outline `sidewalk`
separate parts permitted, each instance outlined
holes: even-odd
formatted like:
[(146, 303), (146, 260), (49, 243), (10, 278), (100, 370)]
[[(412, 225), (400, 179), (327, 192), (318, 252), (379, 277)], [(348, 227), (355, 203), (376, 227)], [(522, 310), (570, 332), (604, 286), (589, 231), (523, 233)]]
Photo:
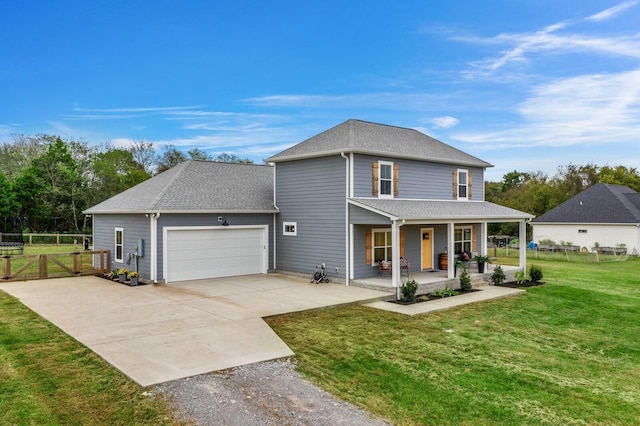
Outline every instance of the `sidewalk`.
[(474, 292), (456, 296), (409, 305), (404, 305), (382, 301), (377, 301), (363, 305), (373, 308), (402, 314), (412, 316), (449, 309), (458, 306), (484, 301), (519, 295), (527, 292), (524, 290), (505, 287), (493, 286), (482, 286)]

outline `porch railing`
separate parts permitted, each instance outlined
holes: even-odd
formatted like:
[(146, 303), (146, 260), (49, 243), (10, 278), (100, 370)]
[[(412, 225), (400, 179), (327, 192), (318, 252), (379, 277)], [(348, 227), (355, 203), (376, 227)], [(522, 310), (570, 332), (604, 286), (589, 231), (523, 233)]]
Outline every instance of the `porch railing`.
[(111, 264), (111, 254), (109, 250), (101, 250), (99, 251), (89, 251), (66, 253), (44, 254), (33, 255), (1, 256), (2, 266), (2, 273), (0, 281), (9, 281), (41, 279), (76, 276), (102, 274), (108, 272)]

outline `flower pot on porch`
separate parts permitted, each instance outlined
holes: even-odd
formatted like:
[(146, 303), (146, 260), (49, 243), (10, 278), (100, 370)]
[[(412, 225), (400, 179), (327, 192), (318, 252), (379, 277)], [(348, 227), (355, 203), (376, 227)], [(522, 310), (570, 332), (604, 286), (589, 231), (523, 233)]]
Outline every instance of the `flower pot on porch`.
[(478, 264), (478, 272), (482, 274), (485, 270), (485, 262), (480, 262), (480, 261), (476, 264)]
[(137, 286), (139, 281), (139, 277), (135, 276), (136, 277), (130, 277), (130, 285), (133, 286)]
[(118, 282), (120, 283), (124, 283), (126, 279), (126, 274), (118, 274)]

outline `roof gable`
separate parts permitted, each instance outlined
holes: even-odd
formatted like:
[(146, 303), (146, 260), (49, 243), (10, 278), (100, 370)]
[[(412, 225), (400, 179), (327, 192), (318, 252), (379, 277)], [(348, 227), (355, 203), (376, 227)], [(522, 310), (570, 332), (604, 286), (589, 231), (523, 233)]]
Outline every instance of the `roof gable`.
[(85, 213), (135, 213), (158, 212), (278, 212), (273, 203), (273, 167), (268, 166), (237, 163), (225, 163), (208, 161), (188, 160), (101, 203), (88, 209)]
[(426, 135), (417, 130), (351, 119), (308, 139), (271, 157), (267, 161), (271, 162), (288, 161), (306, 158), (340, 154), (349, 152), (378, 155), (399, 158), (408, 158), (420, 160), (481, 167), (492, 167), (491, 164)]
[(589, 188), (533, 220), (534, 223), (624, 223), (640, 223), (640, 194), (626, 186), (600, 183)]

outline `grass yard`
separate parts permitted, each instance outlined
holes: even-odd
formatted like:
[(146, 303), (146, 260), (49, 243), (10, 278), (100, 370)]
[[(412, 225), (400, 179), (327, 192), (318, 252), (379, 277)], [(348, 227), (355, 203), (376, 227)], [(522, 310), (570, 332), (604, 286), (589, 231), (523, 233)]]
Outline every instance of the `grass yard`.
[(269, 323), (298, 356), (300, 371), (325, 389), (399, 425), (428, 424), (518, 424), (586, 424), (627, 425), (640, 423), (640, 258), (631, 258), (625, 262), (589, 263), (538, 260), (531, 262), (543, 268), (545, 285), (528, 289), (526, 295), (461, 307), (447, 311), (412, 318), (359, 306), (352, 306), (269, 318)]
[[(93, 273), (94, 256), (90, 254), (85, 254), (81, 244), (77, 245), (70, 244), (68, 245), (35, 245), (31, 246), (25, 245), (23, 255), (11, 255), (11, 277), (23, 266), (37, 255), (53, 255), (47, 256), (48, 260), (47, 267), (49, 277), (64, 276), (69, 275), (66, 271), (50, 259), (54, 259), (72, 270), (73, 265), (73, 259), (72, 255), (64, 256), (58, 254), (66, 254), (78, 252), (81, 253), (80, 260), (80, 269), (86, 273)], [(39, 265), (38, 261), (33, 261), (25, 270), (19, 274), (18, 279), (37, 279), (39, 274)], [(2, 263), (0, 258), (0, 272), (2, 272)]]
[(0, 290), (0, 425), (55, 425), (66, 424), (153, 425), (174, 424), (172, 415), (162, 399), (153, 395), (145, 396), (144, 389), (116, 370), (88, 349), (30, 310), (12, 297)]

